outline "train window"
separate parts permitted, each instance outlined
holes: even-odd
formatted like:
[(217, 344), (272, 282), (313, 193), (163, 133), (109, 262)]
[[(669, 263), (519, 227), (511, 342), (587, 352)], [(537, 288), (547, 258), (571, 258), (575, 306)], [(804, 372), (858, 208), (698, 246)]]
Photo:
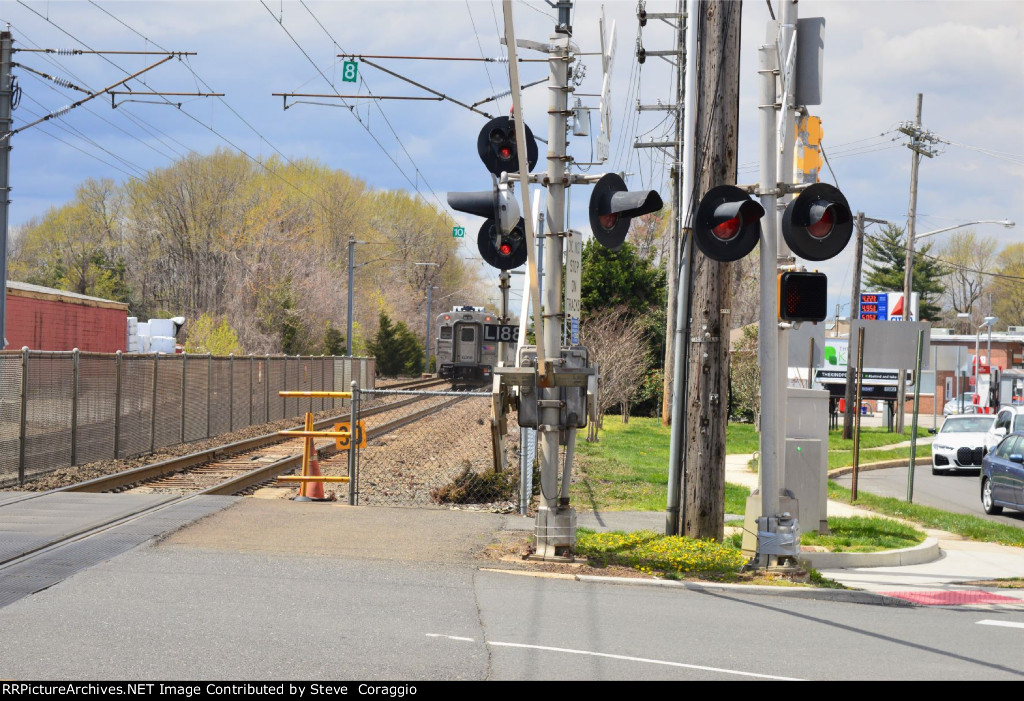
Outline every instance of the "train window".
[(452, 329), (449, 325), (444, 327), (441, 327), (440, 332), (440, 339), (445, 340), (450, 340), (452, 337)]
[(461, 342), (474, 342), (476, 338), (475, 333), (475, 328), (471, 326), (464, 326), (461, 331)]

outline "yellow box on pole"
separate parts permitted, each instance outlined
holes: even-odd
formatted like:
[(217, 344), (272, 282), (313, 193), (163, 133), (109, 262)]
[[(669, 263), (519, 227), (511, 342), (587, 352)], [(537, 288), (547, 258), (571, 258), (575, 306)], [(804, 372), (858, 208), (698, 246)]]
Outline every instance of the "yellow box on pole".
[[(350, 422), (342, 422), (334, 425), (334, 430), (344, 434), (344, 437), (339, 437), (336, 441), (336, 448), (340, 451), (345, 451), (349, 450), (351, 439)], [(355, 442), (357, 448), (365, 448), (367, 444), (366, 437), (365, 420), (358, 420), (356, 429)]]

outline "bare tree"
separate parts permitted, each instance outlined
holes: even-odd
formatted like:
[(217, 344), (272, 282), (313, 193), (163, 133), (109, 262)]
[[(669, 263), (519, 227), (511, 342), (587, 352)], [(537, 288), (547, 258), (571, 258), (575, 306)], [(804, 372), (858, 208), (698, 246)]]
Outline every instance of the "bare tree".
[[(630, 315), (624, 306), (599, 310), (584, 322), (582, 328), (582, 341), (589, 349), (591, 360), (599, 366), (598, 395), (598, 426), (606, 411), (616, 405), (620, 406), (623, 424), (628, 422), (630, 401), (639, 389), (649, 365), (646, 334), (641, 321)], [(588, 434), (588, 440), (596, 440), (596, 427), (592, 426)]]
[(986, 277), (983, 271), (994, 269), (997, 258), (996, 250), (999, 243), (993, 238), (980, 238), (973, 229), (953, 234), (940, 251), (940, 256), (949, 267), (949, 272), (944, 281), (946, 287), (943, 301), (945, 322), (953, 326), (957, 323), (956, 313), (971, 313), (972, 325), (980, 324), (983, 310), (976, 307), (976, 303), (986, 291)]

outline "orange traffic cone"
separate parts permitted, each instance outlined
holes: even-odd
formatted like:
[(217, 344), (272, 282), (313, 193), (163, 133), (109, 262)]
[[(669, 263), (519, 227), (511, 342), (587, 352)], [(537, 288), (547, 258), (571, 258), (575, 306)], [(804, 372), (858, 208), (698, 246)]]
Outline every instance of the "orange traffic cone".
[[(315, 501), (326, 500), (323, 483), (319, 481), (304, 483), (304, 494), (311, 499)], [(311, 454), (309, 462), (309, 476), (318, 477), (322, 475), (318, 461), (318, 453), (314, 450)]]

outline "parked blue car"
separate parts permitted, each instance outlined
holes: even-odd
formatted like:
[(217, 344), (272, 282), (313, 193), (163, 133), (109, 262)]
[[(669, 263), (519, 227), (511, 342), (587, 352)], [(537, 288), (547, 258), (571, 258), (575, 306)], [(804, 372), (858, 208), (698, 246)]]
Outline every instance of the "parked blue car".
[(1008, 435), (983, 458), (980, 475), (982, 504), (986, 514), (1000, 514), (1004, 507), (1024, 512), (1024, 432), (1016, 432)]

